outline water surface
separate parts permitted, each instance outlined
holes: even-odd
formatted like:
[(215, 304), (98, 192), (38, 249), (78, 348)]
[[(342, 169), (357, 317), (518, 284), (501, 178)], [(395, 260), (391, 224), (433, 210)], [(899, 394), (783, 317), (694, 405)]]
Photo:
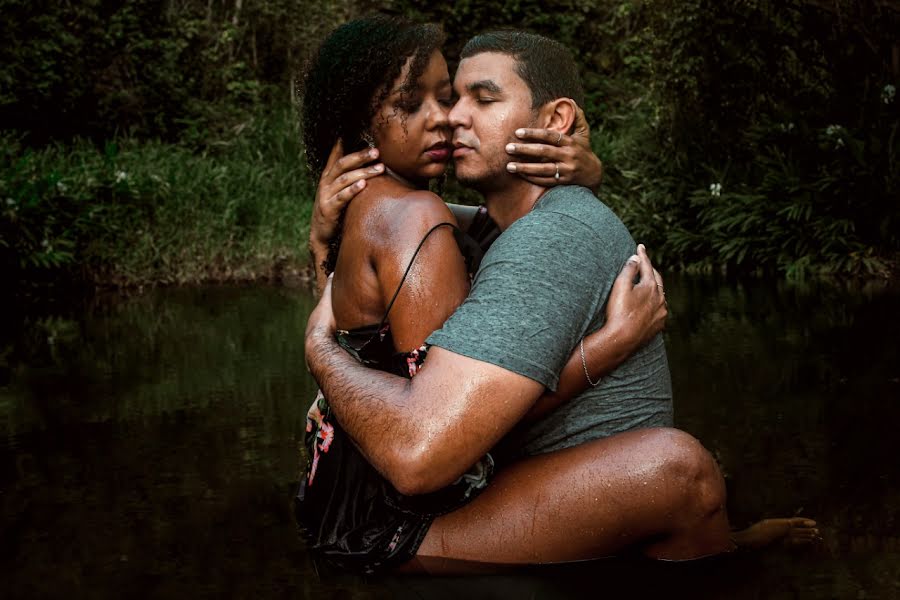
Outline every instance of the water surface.
[(900, 598), (900, 487), (896, 458), (900, 452), (900, 322), (895, 317), (900, 293), (876, 286), (865, 290), (671, 277), (666, 280), (672, 315), (666, 336), (676, 398), (676, 421), (715, 453), (728, 477), (730, 515), (737, 526), (763, 516), (805, 514), (820, 520), (826, 540), (814, 553), (774, 552), (677, 565), (618, 560), (531, 570), (497, 577), (365, 580), (348, 576), (318, 575), (294, 529), (288, 506), (302, 458), (298, 448), (314, 386), (305, 369), (301, 334), (313, 300), (304, 292), (266, 287), (233, 287), (158, 290), (130, 298), (58, 299), (51, 303), (15, 302), (5, 310), (0, 336), (0, 565), (5, 597), (251, 597), (256, 598), (507, 597), (568, 598), (654, 594), (660, 590), (686, 596), (718, 598)]

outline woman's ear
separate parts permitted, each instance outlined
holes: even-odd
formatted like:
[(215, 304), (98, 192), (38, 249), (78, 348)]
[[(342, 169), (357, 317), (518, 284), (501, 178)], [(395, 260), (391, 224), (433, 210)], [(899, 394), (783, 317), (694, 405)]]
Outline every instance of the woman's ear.
[(560, 98), (546, 103), (541, 110), (545, 128), (565, 134), (570, 134), (573, 128), (576, 118), (577, 106), (573, 99), (566, 98)]

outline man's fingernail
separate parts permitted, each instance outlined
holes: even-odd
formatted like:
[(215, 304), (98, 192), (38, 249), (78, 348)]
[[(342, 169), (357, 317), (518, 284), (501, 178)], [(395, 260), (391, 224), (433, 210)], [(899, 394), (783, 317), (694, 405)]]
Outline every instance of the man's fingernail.
[(517, 172), (517, 165), (514, 163), (508, 163), (507, 166), (507, 171), (513, 173)]
[(641, 243), (641, 244), (638, 245), (638, 249), (646, 251), (645, 245)]
[(523, 137), (525, 134), (525, 130), (520, 128), (515, 131), (516, 136), (519, 137)]
[(628, 262), (639, 262), (639, 258), (637, 255), (633, 255), (629, 257)]
[(515, 152), (516, 148), (515, 144), (514, 144), (511, 143), (506, 145), (506, 151), (510, 153)]

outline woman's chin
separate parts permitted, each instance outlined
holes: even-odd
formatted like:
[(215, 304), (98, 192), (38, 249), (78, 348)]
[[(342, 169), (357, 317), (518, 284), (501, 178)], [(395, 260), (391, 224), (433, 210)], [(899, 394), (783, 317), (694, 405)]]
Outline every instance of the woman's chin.
[(446, 172), (447, 166), (447, 162), (434, 162), (422, 168), (418, 174), (418, 177), (424, 179), (431, 179), (442, 176)]

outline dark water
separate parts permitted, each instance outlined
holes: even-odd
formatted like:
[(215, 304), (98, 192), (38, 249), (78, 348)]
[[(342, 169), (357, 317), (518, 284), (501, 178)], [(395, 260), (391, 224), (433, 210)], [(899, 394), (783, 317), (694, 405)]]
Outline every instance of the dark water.
[(757, 282), (741, 284), (669, 277), (667, 285), (673, 315), (667, 335), (676, 395), (676, 423), (700, 438), (715, 453), (729, 477), (731, 521), (741, 526), (756, 518), (801, 513), (820, 520), (826, 541), (813, 552), (774, 551), (682, 565), (618, 560), (531, 570), (497, 577), (365, 580), (347, 576), (318, 576), (294, 530), (288, 504), (300, 461), (298, 447), (313, 386), (304, 368), (302, 333), (311, 301), (305, 293), (264, 287), (158, 291), (127, 299), (5, 307), (0, 336), (0, 574), (3, 597), (93, 597), (376, 598), (401, 596), (427, 598), (558, 598), (648, 596), (662, 592), (680, 597), (729, 598), (900, 598), (900, 346), (900, 292), (881, 289), (800, 288)]

